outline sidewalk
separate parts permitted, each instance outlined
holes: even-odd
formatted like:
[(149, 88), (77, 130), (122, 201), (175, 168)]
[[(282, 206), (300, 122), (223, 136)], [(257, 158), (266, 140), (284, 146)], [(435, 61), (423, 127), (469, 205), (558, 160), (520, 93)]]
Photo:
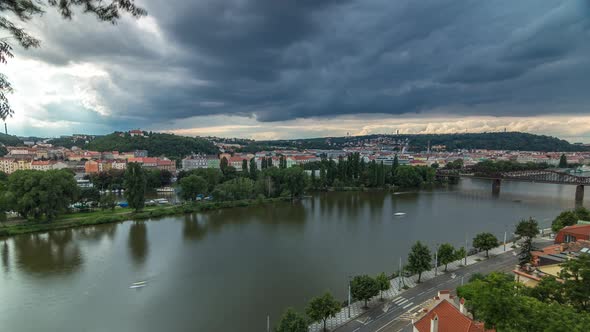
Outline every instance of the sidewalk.
[[(352, 316), (348, 319), (348, 307), (343, 307), (341, 311), (333, 318), (327, 320), (326, 326), (330, 331), (350, 321), (355, 319), (378, 304), (382, 303), (379, 296), (377, 296), (368, 301), (369, 309), (363, 309), (363, 301), (352, 302), (350, 310)], [(414, 275), (409, 277), (403, 277), (401, 291), (399, 290), (400, 276), (390, 280), (391, 288), (382, 294), (385, 301), (389, 301), (401, 294), (405, 292), (402, 285), (406, 285), (408, 289), (417, 286), (418, 275)], [(449, 264), (448, 265), (448, 271), (443, 273), (444, 266), (439, 267), (437, 275), (440, 275), (458, 270), (464, 262), (464, 258)], [(504, 246), (502, 245), (489, 251), (489, 255), (492, 256), (508, 253), (512, 254), (513, 249), (511, 247), (514, 243), (506, 243), (506, 251), (503, 250)], [(467, 265), (471, 265), (485, 260), (485, 251), (477, 254), (467, 257)], [(421, 281), (429, 280), (435, 277), (433, 269), (422, 273)], [(321, 331), (323, 327), (321, 323), (315, 323), (309, 326), (309, 332), (317, 332)]]

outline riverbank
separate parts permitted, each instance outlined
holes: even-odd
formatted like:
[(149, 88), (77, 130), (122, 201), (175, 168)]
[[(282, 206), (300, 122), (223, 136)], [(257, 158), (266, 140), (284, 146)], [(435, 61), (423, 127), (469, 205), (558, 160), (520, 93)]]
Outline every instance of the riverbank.
[(244, 200), (221, 202), (196, 202), (186, 203), (179, 205), (171, 205), (151, 207), (147, 207), (138, 213), (129, 208), (117, 208), (113, 210), (82, 212), (63, 215), (52, 221), (29, 221), (7, 222), (0, 225), (0, 237), (7, 237), (21, 234), (52, 231), (87, 226), (127, 221), (132, 220), (143, 220), (162, 217), (194, 213), (221, 209), (252, 206), (290, 200), (290, 198), (269, 198), (265, 199), (260, 199)]

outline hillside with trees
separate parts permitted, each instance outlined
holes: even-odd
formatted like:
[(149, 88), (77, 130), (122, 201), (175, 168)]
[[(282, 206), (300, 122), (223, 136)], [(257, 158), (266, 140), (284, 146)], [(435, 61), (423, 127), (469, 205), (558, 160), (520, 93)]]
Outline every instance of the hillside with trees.
[(0, 143), (7, 146), (18, 146), (23, 144), (23, 142), (17, 136), (2, 134), (4, 133), (0, 133)]
[(114, 133), (104, 136), (95, 139), (84, 146), (87, 150), (102, 151), (122, 151), (147, 150), (150, 156), (165, 156), (174, 160), (178, 160), (192, 153), (197, 153), (212, 154), (217, 153), (216, 147), (209, 141), (205, 139), (173, 135), (174, 134), (144, 132), (144, 136), (132, 136), (128, 133)]
[(319, 149), (331, 149), (362, 144), (372, 139), (384, 138), (399, 141), (409, 140), (409, 151), (426, 151), (428, 146), (441, 145), (445, 146), (447, 151), (462, 149), (518, 150), (535, 151), (589, 151), (590, 147), (572, 144), (564, 140), (555, 137), (518, 132), (497, 132), (493, 133), (420, 134), (382, 135), (374, 135), (301, 139), (268, 141), (256, 141), (244, 147), (243, 151), (249, 152), (270, 149), (277, 147), (300, 149), (314, 148)]

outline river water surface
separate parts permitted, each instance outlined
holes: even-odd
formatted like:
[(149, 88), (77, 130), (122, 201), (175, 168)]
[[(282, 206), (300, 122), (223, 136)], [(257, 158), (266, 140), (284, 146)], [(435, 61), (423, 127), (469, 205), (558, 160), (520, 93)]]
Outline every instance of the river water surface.
[[(520, 218), (534, 217), (545, 227), (562, 210), (574, 207), (574, 186), (504, 182), (499, 197), (492, 196), (490, 181), (464, 179), (454, 188), (393, 195), (381, 192), (317, 194), (300, 202), (232, 209), (139, 222), (127, 222), (39, 234), (31, 234), (0, 240), (0, 331), (155, 331), (265, 331), (267, 314), (273, 324), (288, 305), (301, 310), (310, 298), (329, 290), (343, 301), (346, 297), (348, 276), (363, 273), (393, 272), (414, 241), (422, 240), (432, 247), (445, 241), (460, 246), (480, 231), (491, 231), (501, 239)], [(144, 287), (130, 289), (134, 282), (143, 282)], [(407, 213), (404, 217), (392, 217), (397, 212)]]

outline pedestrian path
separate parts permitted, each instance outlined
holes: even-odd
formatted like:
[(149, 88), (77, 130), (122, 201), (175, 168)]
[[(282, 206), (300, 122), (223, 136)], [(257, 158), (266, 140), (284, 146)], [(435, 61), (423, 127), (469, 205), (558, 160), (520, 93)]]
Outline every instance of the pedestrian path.
[[(393, 306), (400, 306), (404, 309), (411, 309), (415, 304), (400, 296), (405, 291), (404, 284), (408, 289), (417, 286), (418, 275), (414, 275), (409, 277), (397, 277), (390, 280), (391, 286), (389, 290), (383, 292), (384, 301), (391, 302)], [(350, 313), (350, 319), (348, 316), (348, 307), (343, 307), (339, 313), (333, 318), (328, 319), (326, 323), (326, 327), (331, 330), (359, 317), (362, 314), (368, 310), (363, 308), (364, 301), (358, 301), (351, 304)], [(459, 260), (452, 263), (448, 264), (448, 271), (444, 272), (444, 266), (438, 268), (437, 276), (455, 271), (462, 267), (474, 264), (485, 259), (485, 251), (477, 254), (467, 257), (466, 264), (464, 259)], [(505, 253), (511, 253), (512, 249), (512, 243), (506, 243), (506, 251), (504, 251), (504, 246), (502, 245), (489, 251), (489, 255), (493, 256)], [(435, 277), (435, 270), (434, 269), (422, 273), (421, 281), (426, 281)], [(322, 330), (322, 324), (317, 322), (309, 326), (309, 332), (318, 332)], [(379, 295), (366, 302), (370, 308), (381, 303)]]

